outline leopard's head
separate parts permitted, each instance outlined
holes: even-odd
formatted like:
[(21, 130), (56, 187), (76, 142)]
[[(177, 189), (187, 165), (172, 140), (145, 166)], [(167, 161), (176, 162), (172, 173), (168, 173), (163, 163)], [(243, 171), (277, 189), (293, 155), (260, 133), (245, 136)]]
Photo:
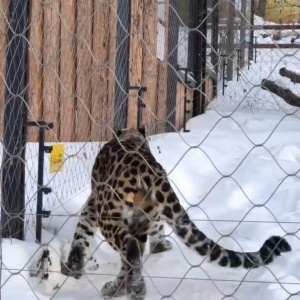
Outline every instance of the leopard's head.
[(145, 129), (143, 126), (142, 128), (136, 129), (128, 129), (116, 130), (115, 133), (117, 139), (122, 142), (131, 140), (134, 141), (139, 142), (142, 144), (146, 143), (148, 146), (148, 141), (146, 137), (146, 134)]

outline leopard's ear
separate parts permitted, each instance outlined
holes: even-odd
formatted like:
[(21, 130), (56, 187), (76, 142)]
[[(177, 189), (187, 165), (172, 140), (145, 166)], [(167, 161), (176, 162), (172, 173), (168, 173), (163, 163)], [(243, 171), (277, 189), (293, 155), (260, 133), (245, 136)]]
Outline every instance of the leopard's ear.
[(145, 127), (142, 127), (138, 129), (139, 133), (140, 133), (144, 136), (142, 137), (146, 137), (146, 134)]
[(116, 136), (118, 137), (122, 134), (122, 130), (121, 130), (117, 128), (113, 128), (113, 130)]

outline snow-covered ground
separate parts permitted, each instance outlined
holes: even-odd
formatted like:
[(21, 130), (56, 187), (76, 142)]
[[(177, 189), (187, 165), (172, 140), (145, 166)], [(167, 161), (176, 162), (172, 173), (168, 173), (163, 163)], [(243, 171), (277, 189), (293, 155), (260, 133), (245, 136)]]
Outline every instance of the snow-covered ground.
[[(147, 250), (144, 257), (144, 273), (148, 290), (146, 300), (166, 299), (215, 300), (227, 299), (252, 300), (273, 300), (300, 299), (300, 253), (299, 231), (300, 227), (300, 123), (298, 109), (290, 107), (279, 98), (260, 88), (262, 78), (269, 78), (300, 95), (300, 86), (292, 84), (277, 73), (282, 66), (298, 72), (300, 54), (295, 50), (258, 50), (257, 64), (253, 63), (249, 71), (246, 66), (239, 81), (229, 82), (224, 96), (220, 95), (216, 101), (212, 102), (205, 114), (192, 119), (187, 123), (189, 133), (180, 132), (156, 135), (149, 138), (153, 154), (166, 170), (181, 202), (197, 225), (205, 234), (229, 249), (249, 251), (256, 251), (270, 235), (285, 235), (294, 251), (283, 255), (270, 265), (253, 270), (234, 270), (213, 266), (184, 246), (168, 228), (169, 238), (173, 243), (173, 249), (169, 252), (153, 255)], [(27, 224), (26, 241), (10, 240), (2, 241), (1, 295), (3, 300), (60, 299), (103, 299), (99, 291), (105, 282), (114, 278), (120, 269), (119, 255), (111, 249), (99, 233), (90, 249), (100, 268), (93, 270), (94, 261), (88, 264), (85, 275), (79, 280), (68, 278), (60, 273), (60, 259), (64, 260), (68, 252), (77, 220), (77, 216), (89, 193), (90, 168), (101, 143), (66, 144), (66, 162), (62, 173), (48, 174), (48, 158), (45, 154), (45, 181), (54, 191), (44, 197), (45, 209), (51, 209), (51, 217), (43, 220), (43, 242), (50, 251), (51, 262), (49, 279), (41, 282), (40, 278), (30, 277), (29, 270), (31, 264), (38, 259), (45, 248), (34, 243), (34, 216), (36, 204), (37, 157), (37, 144), (28, 144), (26, 184), (27, 202)]]
[[(151, 136), (151, 148), (157, 159), (166, 169), (182, 203), (196, 223), (207, 235), (230, 249), (250, 251), (258, 250), (266, 238), (273, 234), (286, 235), (293, 248), (292, 252), (283, 255), (267, 268), (261, 268), (249, 271), (224, 269), (210, 265), (187, 248), (172, 234), (174, 247), (170, 252), (149, 256), (147, 251), (145, 257), (145, 274), (148, 290), (147, 299), (161, 299), (162, 296), (169, 295), (166, 299), (184, 299), (187, 295), (192, 299), (223, 299), (224, 295), (230, 295), (225, 299), (268, 299), (279, 300), (288, 299), (290, 293), (300, 292), (300, 243), (298, 236), (300, 213), (300, 182), (297, 176), (300, 166), (300, 141), (299, 120), (293, 116), (282, 117), (277, 114), (251, 114), (236, 112), (229, 118), (223, 118), (213, 110), (208, 110), (205, 115), (189, 120), (188, 127), (191, 133), (173, 133)], [(89, 187), (70, 200), (57, 206), (50, 218), (44, 220), (43, 242), (48, 242), (52, 260), (51, 273), (49, 279), (40, 283), (38, 278), (29, 277), (28, 266), (41, 255), (41, 249), (31, 241), (31, 231), (27, 232), (27, 241), (5, 240), (2, 245), (3, 256), (2, 287), (2, 299), (49, 299), (55, 294), (54, 299), (80, 299), (84, 296), (88, 299), (102, 299), (99, 291), (104, 283), (113, 278), (119, 271), (119, 256), (104, 242), (100, 235), (94, 242), (93, 249), (98, 248), (94, 254), (100, 269), (94, 271), (87, 269), (87, 273), (80, 281), (60, 274), (60, 257), (66, 255), (68, 250), (77, 219), (74, 215), (79, 211), (89, 192)], [(300, 299), (299, 295), (291, 299)]]

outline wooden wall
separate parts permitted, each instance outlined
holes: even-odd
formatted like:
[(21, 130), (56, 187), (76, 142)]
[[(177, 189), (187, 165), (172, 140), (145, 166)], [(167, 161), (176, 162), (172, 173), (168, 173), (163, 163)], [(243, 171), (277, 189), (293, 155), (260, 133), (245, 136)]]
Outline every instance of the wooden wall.
[[(189, 88), (188, 86), (186, 90), (185, 89), (185, 85), (181, 82), (183, 81), (178, 81), (177, 84), (176, 107), (176, 118), (175, 125), (178, 130), (182, 128), (183, 128), (184, 116), (184, 107), (185, 95), (187, 100), (192, 100), (188, 102), (187, 101), (186, 110), (187, 108), (186, 121), (193, 117), (193, 110), (194, 88)], [(208, 105), (213, 98), (213, 81), (211, 77), (207, 76), (205, 80), (205, 107)]]
[[(28, 90), (29, 120), (36, 120), (42, 119), (54, 123), (54, 128), (47, 135), (47, 141), (94, 141), (104, 139), (109, 135), (106, 126), (111, 124), (114, 108), (114, 86), (115, 82), (114, 69), (116, 50), (116, 10), (117, 0), (70, 0), (66, 1), (56, 0), (31, 0), (31, 22), (29, 40), (28, 63)], [(29, 140), (36, 140), (36, 129), (29, 129)]]
[[(166, 113), (167, 73), (167, 61), (168, 55), (167, 51), (168, 31), (167, 25), (168, 13), (168, 1), (166, 1), (164, 19), (159, 19), (157, 15), (157, 0), (132, 0), (131, 5), (131, 26), (130, 49), (129, 81), (131, 86), (144, 86), (148, 90), (142, 94), (142, 101), (146, 106), (142, 111), (142, 122), (146, 127), (149, 133), (159, 132), (163, 131), (163, 125), (167, 117)], [(128, 102), (128, 112), (127, 123), (128, 127), (135, 127), (137, 123), (137, 91), (131, 90)], [(158, 22), (162, 23), (165, 31), (164, 54), (163, 59), (157, 59), (157, 30)]]
[[(32, 0), (30, 10), (30, 23), (28, 41), (28, 72), (27, 81), (28, 116), (29, 120), (42, 120), (54, 123), (54, 128), (46, 134), (47, 141), (60, 141), (64, 142), (81, 141), (96, 141), (110, 139), (111, 130), (106, 126), (112, 126), (114, 111), (114, 100), (115, 78), (114, 74), (116, 53), (117, 0), (70, 0), (66, 1), (58, 0)], [(148, 90), (141, 95), (146, 108), (143, 109), (142, 120), (150, 133), (164, 132), (167, 116), (166, 101), (167, 97), (168, 67), (168, 22), (169, 6), (166, 0), (164, 11), (158, 15), (157, 10), (158, 4), (157, 0), (131, 0), (131, 23), (130, 46), (129, 79), (131, 86), (145, 86)], [(137, 113), (137, 94), (135, 90), (130, 90), (128, 101), (127, 127), (136, 127)], [(2, 136), (5, 83), (5, 58), (3, 54), (0, 58), (0, 136)], [(0, 47), (5, 50), (7, 35), (7, 24), (4, 16), (7, 12), (8, 0), (1, 0), (0, 5)], [(177, 90), (176, 125), (177, 129), (182, 128), (183, 116), (183, 85), (178, 83)], [(158, 26), (164, 30), (164, 51), (157, 59), (157, 34)], [(37, 141), (37, 128), (29, 128), (28, 133), (28, 141)], [(192, 91), (188, 91), (188, 98), (192, 98)]]

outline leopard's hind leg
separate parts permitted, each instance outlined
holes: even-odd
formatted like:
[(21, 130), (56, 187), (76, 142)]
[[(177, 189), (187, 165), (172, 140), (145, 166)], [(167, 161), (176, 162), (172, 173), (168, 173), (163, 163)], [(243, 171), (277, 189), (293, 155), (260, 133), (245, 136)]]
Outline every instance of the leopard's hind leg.
[[(158, 215), (150, 220), (152, 224), (153, 230), (149, 235), (150, 251), (152, 254), (164, 252), (172, 249), (172, 243), (166, 239), (164, 232), (164, 223)], [(144, 215), (147, 216), (149, 212), (155, 209), (153, 206), (153, 201), (151, 198), (151, 191), (147, 193), (145, 190), (140, 189), (135, 193), (131, 193), (131, 200), (135, 205), (136, 207), (140, 207), (141, 211), (143, 211)], [(143, 253), (146, 245), (141, 242), (140, 241), (140, 245)], [(139, 240), (144, 240), (144, 243), (148, 240), (143, 238)]]
[(122, 266), (120, 271), (117, 277), (112, 281), (107, 282), (103, 287), (101, 291), (104, 296), (109, 297), (113, 297), (120, 296), (125, 294), (129, 294), (132, 300), (142, 300), (145, 298), (146, 290), (146, 286), (144, 280), (142, 276), (142, 263), (141, 258), (142, 254), (142, 250), (140, 246), (140, 241), (132, 236), (125, 228), (119, 228), (113, 235), (108, 238), (108, 242), (114, 249), (120, 253)]
[(146, 287), (142, 273), (142, 250), (140, 247), (140, 243), (138, 239), (132, 237), (128, 239), (127, 248), (127, 252), (126, 259), (129, 266), (129, 270), (127, 278), (127, 292), (130, 296), (130, 300), (141, 300), (145, 299), (146, 291)]
[(168, 241), (164, 235), (164, 225), (160, 223), (159, 222), (160, 229), (158, 232), (154, 231), (153, 233), (149, 234), (150, 249), (150, 253), (154, 254), (159, 253), (160, 253), (171, 250), (172, 248), (172, 244), (169, 240)]

